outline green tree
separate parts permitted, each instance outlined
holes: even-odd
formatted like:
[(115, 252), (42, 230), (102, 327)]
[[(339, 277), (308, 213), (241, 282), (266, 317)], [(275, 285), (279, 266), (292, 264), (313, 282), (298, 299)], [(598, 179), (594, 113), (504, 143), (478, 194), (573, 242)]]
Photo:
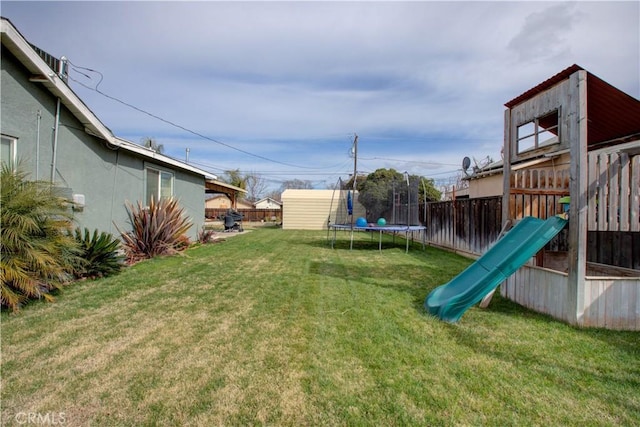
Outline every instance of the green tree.
[[(435, 188), (433, 180), (416, 175), (406, 175), (395, 170), (380, 168), (365, 177), (358, 176), (356, 187), (359, 193), (358, 201), (366, 208), (369, 219), (374, 220), (379, 217), (390, 217), (395, 204), (406, 205), (408, 203), (415, 206), (426, 201), (433, 201), (440, 200), (441, 193)], [(417, 201), (410, 199), (407, 190), (407, 177), (410, 185), (410, 197), (417, 197)], [(352, 178), (345, 185), (346, 190), (352, 188)]]
[(361, 204), (366, 208), (369, 219), (374, 220), (380, 217), (390, 217), (393, 206), (394, 189), (397, 183), (398, 187), (404, 178), (402, 174), (393, 169), (379, 169), (368, 175), (364, 180), (357, 179), (356, 183), (356, 187), (359, 193), (358, 199)]
[(69, 214), (69, 201), (63, 198), (49, 182), (27, 180), (27, 175), (19, 166), (16, 172), (3, 163), (0, 177), (1, 181), (1, 207), (0, 250), (2, 254), (0, 262), (0, 280), (1, 284), (0, 301), (3, 307), (16, 311), (29, 299), (41, 298), (52, 301), (51, 291), (59, 288), (70, 279), (75, 267), (81, 264), (78, 245), (71, 233), (72, 223)]
[(427, 202), (441, 201), (442, 193), (436, 188), (434, 179), (426, 178), (422, 177), (420, 180), (420, 190), (419, 188), (420, 200), (418, 200), (422, 203)]
[[(223, 176), (221, 177), (221, 181), (239, 188), (246, 189), (247, 187), (247, 180), (245, 176), (241, 173), (239, 169), (229, 170), (225, 171)], [(237, 200), (241, 200), (245, 198), (245, 193), (237, 191), (235, 196)]]

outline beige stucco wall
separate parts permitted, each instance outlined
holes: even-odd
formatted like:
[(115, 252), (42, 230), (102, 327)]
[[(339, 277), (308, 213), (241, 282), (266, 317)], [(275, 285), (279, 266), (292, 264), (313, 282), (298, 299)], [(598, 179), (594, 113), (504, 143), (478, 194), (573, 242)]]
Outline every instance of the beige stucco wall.
[(503, 195), (503, 173), (493, 175), (484, 177), (480, 179), (473, 179), (469, 181), (469, 198), (473, 198), (494, 196)]
[(229, 198), (225, 196), (219, 196), (221, 197), (216, 197), (205, 201), (205, 208), (210, 209), (229, 209), (231, 206), (231, 202)]
[[(326, 230), (329, 217), (335, 218), (342, 202), (344, 210), (344, 201), (346, 198), (346, 192), (335, 190), (299, 190), (287, 189), (282, 194), (283, 229), (312, 230)], [(354, 217), (365, 216), (365, 208), (357, 202), (357, 192), (354, 203)]]
[[(497, 196), (504, 194), (504, 185), (502, 168), (494, 174), (472, 179), (469, 180), (469, 198)], [(535, 164), (524, 168), (519, 168), (518, 163), (512, 167), (512, 172), (519, 170), (524, 170), (527, 168), (541, 170), (545, 170), (549, 173), (568, 169), (570, 164), (570, 154), (565, 152), (554, 158), (550, 153), (548, 160), (541, 159), (535, 161)], [(529, 164), (531, 162), (523, 162), (521, 165)]]

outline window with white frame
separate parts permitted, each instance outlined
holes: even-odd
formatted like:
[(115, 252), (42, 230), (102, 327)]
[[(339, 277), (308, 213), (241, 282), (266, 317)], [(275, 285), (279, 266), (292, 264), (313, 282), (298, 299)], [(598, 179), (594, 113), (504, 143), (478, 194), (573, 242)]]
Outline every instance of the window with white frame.
[(543, 116), (539, 117), (534, 120), (523, 124), (517, 127), (517, 152), (520, 153), (531, 150), (558, 143), (560, 141), (559, 136), (559, 111), (556, 110)]
[(158, 169), (147, 167), (146, 170), (146, 198), (147, 202), (150, 202), (152, 198), (157, 201), (162, 198), (169, 198), (173, 196), (174, 173)]
[(1, 142), (0, 161), (4, 164), (10, 167), (8, 168), (14, 169), (16, 165), (16, 151), (17, 139), (15, 138), (4, 135), (1, 135)]

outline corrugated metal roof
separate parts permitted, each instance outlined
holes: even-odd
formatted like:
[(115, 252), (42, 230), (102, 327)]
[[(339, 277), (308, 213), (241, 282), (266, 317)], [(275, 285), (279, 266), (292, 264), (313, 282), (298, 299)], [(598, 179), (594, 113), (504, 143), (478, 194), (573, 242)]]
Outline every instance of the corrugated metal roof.
[(574, 64), (532, 88), (504, 104), (507, 108), (511, 108), (531, 98), (564, 80), (569, 78), (570, 75), (577, 71), (584, 69), (576, 64)]
[(621, 91), (592, 74), (588, 72), (587, 83), (587, 104), (588, 130), (587, 145), (602, 147), (608, 145), (607, 142), (622, 138), (640, 134), (640, 101)]
[[(593, 148), (599, 148), (636, 138), (640, 135), (640, 101), (613, 86), (587, 71), (587, 145)], [(512, 108), (533, 97), (568, 78), (574, 73), (585, 69), (576, 64), (574, 64), (506, 103), (506, 108)]]

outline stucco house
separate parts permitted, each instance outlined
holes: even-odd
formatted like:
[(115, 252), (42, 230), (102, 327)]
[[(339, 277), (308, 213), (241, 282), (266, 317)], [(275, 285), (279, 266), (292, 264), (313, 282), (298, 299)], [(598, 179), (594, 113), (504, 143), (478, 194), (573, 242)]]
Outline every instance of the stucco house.
[(129, 226), (125, 202), (146, 202), (152, 197), (176, 197), (193, 223), (189, 237), (195, 238), (204, 221), (205, 180), (216, 183), (216, 177), (205, 171), (115, 136), (78, 97), (67, 83), (67, 61), (57, 59), (29, 43), (8, 19), (2, 17), (1, 22), (1, 148), (1, 160), (9, 165), (20, 161), (20, 167), (30, 174), (30, 179), (52, 181), (74, 202), (73, 215), (77, 226), (118, 234), (116, 226), (126, 231)]
[[(253, 209), (253, 204), (250, 203), (242, 199), (238, 200), (237, 197), (230, 197), (229, 194), (217, 193), (213, 194), (206, 194), (205, 207), (207, 209)], [(246, 190), (239, 189), (242, 191), (246, 192)]]
[(224, 194), (219, 193), (217, 194), (209, 194), (205, 196), (205, 209), (228, 209), (232, 208), (232, 204), (231, 200), (228, 196)]

